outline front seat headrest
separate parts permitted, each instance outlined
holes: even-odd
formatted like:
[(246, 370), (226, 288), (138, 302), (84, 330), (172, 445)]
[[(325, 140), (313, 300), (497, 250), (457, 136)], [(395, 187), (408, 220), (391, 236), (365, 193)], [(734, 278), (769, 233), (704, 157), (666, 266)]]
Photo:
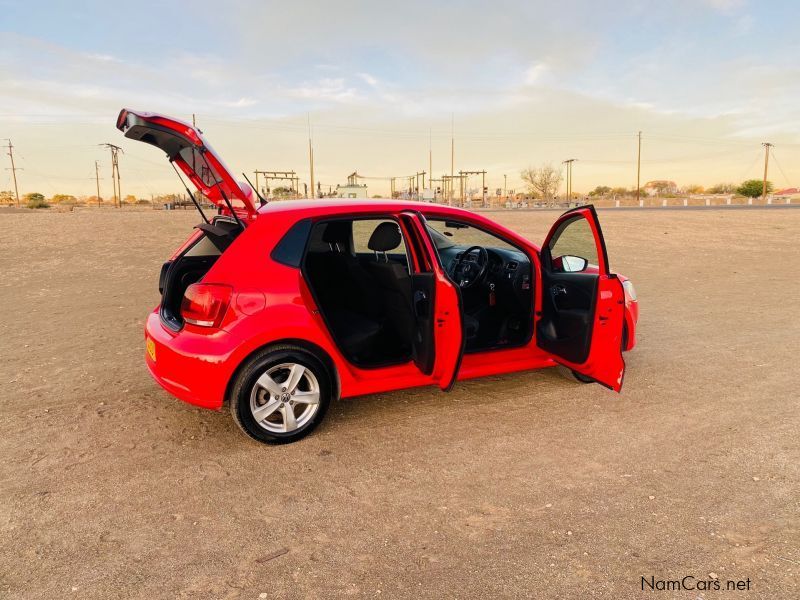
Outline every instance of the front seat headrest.
[(376, 252), (387, 252), (396, 248), (400, 245), (402, 238), (398, 224), (393, 222), (384, 222), (379, 224), (373, 232), (368, 243), (368, 248)]
[(323, 242), (329, 244), (343, 244), (348, 245), (351, 234), (351, 229), (350, 222), (346, 221), (334, 221), (327, 224), (322, 235)]

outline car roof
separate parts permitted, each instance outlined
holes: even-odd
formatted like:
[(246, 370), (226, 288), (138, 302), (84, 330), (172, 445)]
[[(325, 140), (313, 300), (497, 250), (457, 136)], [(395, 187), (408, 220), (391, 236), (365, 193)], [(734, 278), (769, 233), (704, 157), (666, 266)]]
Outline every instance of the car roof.
[(434, 212), (444, 214), (476, 216), (473, 212), (460, 208), (437, 204), (423, 202), (377, 198), (375, 199), (315, 199), (272, 201), (258, 209), (258, 213), (264, 215), (289, 212), (304, 212), (322, 214), (328, 213), (337, 214), (344, 212), (353, 212), (364, 213), (409, 211)]
[(462, 208), (433, 203), (413, 201), (375, 198), (377, 199), (315, 199), (272, 201), (258, 209), (258, 215), (265, 217), (280, 215), (291, 220), (307, 218), (348, 215), (372, 215), (383, 213), (395, 213), (405, 211), (421, 212), (427, 216), (462, 218), (484, 224), (484, 228), (514, 240), (521, 246), (528, 246), (539, 252), (539, 246), (484, 215)]

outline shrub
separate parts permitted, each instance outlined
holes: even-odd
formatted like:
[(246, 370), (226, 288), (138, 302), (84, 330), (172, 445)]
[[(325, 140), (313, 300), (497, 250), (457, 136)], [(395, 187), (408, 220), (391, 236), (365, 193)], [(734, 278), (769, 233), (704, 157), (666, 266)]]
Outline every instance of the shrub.
[[(736, 189), (737, 193), (743, 196), (754, 198), (762, 195), (763, 191), (763, 180), (746, 180)], [(773, 188), (772, 182), (768, 181), (766, 182), (767, 192), (771, 192)]]
[(46, 201), (45, 197), (40, 193), (29, 193), (24, 196), (28, 208), (34, 209), (43, 208), (49, 208), (49, 205)]

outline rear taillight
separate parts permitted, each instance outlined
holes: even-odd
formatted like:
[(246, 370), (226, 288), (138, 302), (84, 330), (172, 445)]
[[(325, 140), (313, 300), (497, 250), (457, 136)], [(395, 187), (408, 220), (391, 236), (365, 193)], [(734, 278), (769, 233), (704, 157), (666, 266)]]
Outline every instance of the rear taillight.
[(190, 285), (185, 291), (181, 306), (181, 313), (185, 322), (193, 325), (205, 327), (218, 327), (228, 307), (232, 291), (230, 286), (198, 283)]

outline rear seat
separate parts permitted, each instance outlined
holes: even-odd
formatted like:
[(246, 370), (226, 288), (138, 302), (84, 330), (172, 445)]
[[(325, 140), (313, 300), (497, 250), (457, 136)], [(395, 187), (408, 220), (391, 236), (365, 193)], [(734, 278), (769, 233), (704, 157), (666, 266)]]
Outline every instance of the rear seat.
[(356, 359), (369, 352), (373, 341), (380, 333), (383, 327), (381, 306), (369, 276), (350, 251), (352, 231), (350, 221), (334, 221), (327, 224), (320, 238), (311, 240), (306, 262), (306, 268), (313, 278), (313, 285), (325, 316), (337, 341), (346, 353)]

